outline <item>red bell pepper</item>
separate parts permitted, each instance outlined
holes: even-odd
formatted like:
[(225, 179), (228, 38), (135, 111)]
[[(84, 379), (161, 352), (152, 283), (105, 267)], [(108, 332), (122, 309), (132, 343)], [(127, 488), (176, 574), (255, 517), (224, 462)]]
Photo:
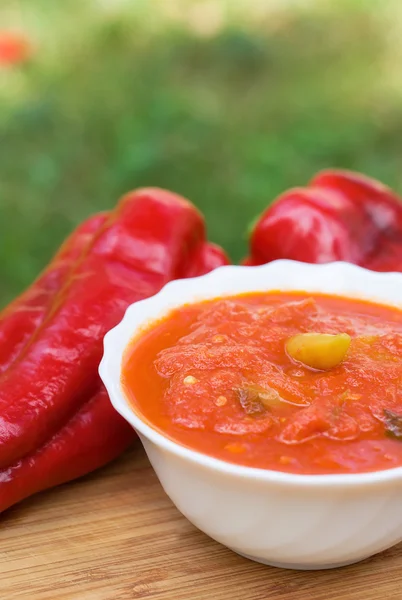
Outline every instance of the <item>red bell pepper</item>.
[[(20, 358), (2, 378), (7, 381), (8, 376), (13, 377), (16, 369), (23, 373), (24, 363), (33, 346), (39, 342), (39, 349), (44, 347), (48, 327), (53, 327), (61, 334), (51, 349), (56, 358), (59, 352), (65, 350), (64, 334), (74, 336), (75, 329), (69, 331), (63, 308), (68, 300), (71, 286), (87, 281), (94, 283), (97, 274), (103, 283), (95, 288), (104, 295), (106, 286), (115, 297), (108, 301), (109, 310), (113, 310), (114, 324), (120, 320), (127, 305), (147, 293), (154, 293), (170, 278), (177, 276), (197, 276), (229, 261), (220, 247), (204, 242), (204, 223), (198, 212), (182, 198), (161, 190), (141, 190), (126, 197), (114, 217), (99, 216), (93, 219), (93, 232), (84, 224), (63, 247), (44, 274), (13, 306), (16, 312), (35, 296), (35, 288), (42, 290), (48, 273), (58, 274), (50, 280), (65, 281), (66, 272), (59, 268), (69, 257), (68, 280), (49, 308), (45, 302), (41, 305), (42, 325), (35, 331), (32, 342), (27, 344)], [(67, 421), (44, 443), (0, 471), (0, 511), (36, 492), (83, 475), (105, 464), (120, 454), (135, 438), (134, 430), (113, 410), (96, 370), (86, 372), (82, 377), (92, 382), (87, 388), (94, 390), (92, 395), (77, 393), (76, 387), (70, 386), (70, 403), (75, 407)], [(82, 294), (82, 322), (100, 358), (104, 320), (110, 321), (110, 314), (95, 313), (99, 325), (87, 331), (94, 305), (90, 302), (84, 305), (84, 299), (97, 299), (91, 287), (86, 297), (82, 288), (78, 287)], [(46, 402), (55, 413), (61, 396), (63, 406), (69, 402), (64, 388), (60, 390), (55, 387), (51, 389)], [(22, 438), (28, 430), (28, 439), (32, 439), (32, 421), (21, 414), (14, 423)], [(62, 361), (54, 364), (54, 371), (67, 381), (71, 373), (70, 365)], [(47, 425), (49, 407), (42, 403), (37, 412), (36, 425)], [(87, 247), (79, 250), (81, 238), (78, 233), (88, 232)], [(32, 322), (25, 318), (22, 310), (22, 325), (32, 333)], [(82, 367), (80, 351), (84, 345), (81, 340), (76, 368)], [(98, 271), (87, 273), (95, 264), (99, 266)], [(16, 396), (20, 406), (24, 404), (23, 398)], [(71, 317), (78, 320), (78, 309)], [(98, 262), (89, 260), (94, 253)], [(28, 393), (32, 390), (25, 379)], [(94, 226), (97, 218), (100, 231)], [(6, 314), (10, 316), (14, 313), (7, 309)], [(37, 385), (33, 380), (32, 387), (37, 389)]]
[(285, 258), (314, 263), (322, 263), (340, 260), (354, 263), (372, 270), (383, 271), (402, 271), (402, 204), (398, 196), (391, 190), (377, 181), (356, 173), (340, 170), (329, 170), (318, 174), (306, 188), (295, 188), (284, 193), (263, 213), (253, 229), (250, 240), (251, 254), (244, 264), (259, 265), (276, 259)]

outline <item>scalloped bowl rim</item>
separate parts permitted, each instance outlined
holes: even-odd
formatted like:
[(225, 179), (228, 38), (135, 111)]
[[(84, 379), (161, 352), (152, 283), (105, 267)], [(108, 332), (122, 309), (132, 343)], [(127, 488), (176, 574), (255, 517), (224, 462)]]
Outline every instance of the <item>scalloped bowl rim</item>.
[[(328, 293), (341, 296), (369, 300), (384, 305), (402, 307), (402, 272), (375, 272), (343, 261), (321, 264), (313, 264), (284, 259), (280, 259), (260, 266), (242, 266), (234, 265), (222, 266), (207, 274), (192, 278), (170, 281), (156, 295), (129, 305), (121, 322), (107, 333), (104, 339), (104, 353), (99, 368), (99, 374), (107, 390), (112, 404), (116, 411), (138, 432), (156, 445), (180, 457), (213, 471), (261, 481), (300, 487), (305, 487), (374, 485), (402, 480), (402, 466), (383, 470), (358, 473), (328, 474), (296, 474), (235, 464), (207, 455), (176, 442), (148, 424), (130, 404), (122, 388), (121, 381), (121, 366), (124, 353), (129, 343), (174, 308), (204, 300), (250, 292), (269, 290), (309, 291), (319, 293), (326, 293), (320, 285), (318, 276), (340, 276), (349, 282), (358, 283), (356, 292), (334, 291)], [(279, 269), (286, 269), (288, 273), (287, 278), (297, 275), (316, 276), (315, 283), (305, 286), (286, 286), (282, 288), (275, 285), (259, 286), (255, 284), (250, 286), (240, 286), (233, 283), (233, 288), (242, 288), (235, 291), (204, 293), (194, 293), (194, 286), (200, 290), (204, 283), (219, 289), (221, 284), (234, 276), (239, 283), (242, 272), (251, 280), (253, 275), (257, 275), (259, 280), (276, 273)], [(385, 283), (401, 288), (401, 302), (393, 301), (376, 292)], [(183, 295), (191, 298), (181, 300)], [(367, 292), (361, 288), (367, 288), (372, 291)]]

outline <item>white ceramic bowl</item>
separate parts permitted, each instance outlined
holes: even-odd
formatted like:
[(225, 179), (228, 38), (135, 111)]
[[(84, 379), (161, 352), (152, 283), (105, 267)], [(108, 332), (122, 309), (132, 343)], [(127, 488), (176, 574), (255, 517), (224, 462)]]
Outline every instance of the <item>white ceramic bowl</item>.
[(191, 450), (166, 438), (143, 421), (140, 413), (133, 410), (124, 395), (120, 381), (123, 352), (132, 338), (138, 335), (143, 327), (184, 303), (250, 291), (299, 290), (330, 293), (373, 300), (392, 305), (402, 306), (402, 273), (376, 273), (345, 263), (315, 265), (281, 260), (259, 267), (226, 266), (202, 277), (169, 283), (156, 295), (129, 307), (122, 322), (106, 335), (100, 373), (114, 407), (136, 430), (164, 489), (176, 506), (194, 525), (214, 539), (248, 558), (271, 565), (297, 569), (320, 569), (336, 567), (359, 561), (394, 545), (402, 540), (402, 467), (371, 473), (331, 475), (298, 475), (240, 466), (222, 461)]

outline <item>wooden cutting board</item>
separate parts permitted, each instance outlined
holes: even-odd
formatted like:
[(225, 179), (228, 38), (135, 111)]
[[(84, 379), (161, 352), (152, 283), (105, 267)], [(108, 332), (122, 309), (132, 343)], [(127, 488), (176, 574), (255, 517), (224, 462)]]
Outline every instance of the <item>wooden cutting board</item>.
[(356, 565), (337, 570), (310, 572), (295, 572), (266, 567), (241, 558), (198, 531), (177, 511), (164, 493), (140, 446), (112, 465), (93, 475), (30, 499), (6, 512), (1, 518), (0, 539), (0, 600), (132, 600), (136, 599), (175, 600), (345, 600), (402, 600), (402, 545)]

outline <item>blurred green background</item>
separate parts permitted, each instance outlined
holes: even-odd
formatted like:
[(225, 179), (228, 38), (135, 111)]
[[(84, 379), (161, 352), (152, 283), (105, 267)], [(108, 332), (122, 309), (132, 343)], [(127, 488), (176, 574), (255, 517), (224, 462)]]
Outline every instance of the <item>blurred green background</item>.
[(271, 0), (0, 0), (0, 29), (24, 30), (34, 45), (31, 59), (25, 64), (0, 70), (0, 304), (4, 304), (34, 278), (69, 231), (88, 214), (113, 206), (120, 194), (140, 185), (162, 186), (181, 193), (200, 206), (206, 217), (211, 240), (223, 244), (235, 261), (246, 252), (246, 227), (280, 192), (290, 186), (303, 184), (319, 169), (330, 166), (356, 169), (379, 178), (402, 192), (401, 152), (402, 148), (402, 92), (401, 63), (402, 3), (398, 0), (303, 1)]

